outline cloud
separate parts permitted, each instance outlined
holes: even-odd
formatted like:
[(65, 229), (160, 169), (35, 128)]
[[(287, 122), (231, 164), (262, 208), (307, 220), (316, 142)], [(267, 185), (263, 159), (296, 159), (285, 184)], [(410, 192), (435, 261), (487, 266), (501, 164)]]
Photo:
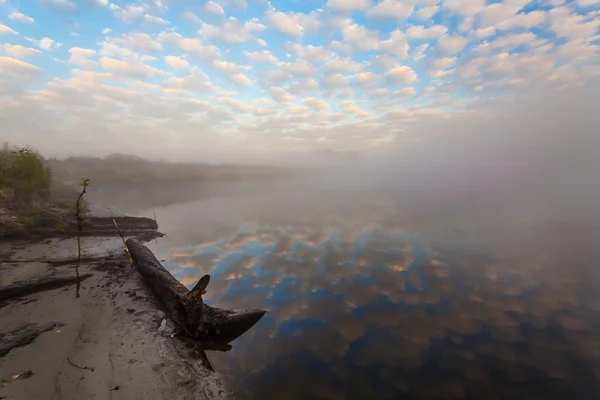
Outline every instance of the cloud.
[(38, 42), (37, 42), (39, 47), (43, 50), (48, 51), (59, 48), (63, 45), (62, 44), (48, 37), (44, 37)]
[(84, 69), (90, 70), (95, 69), (98, 65), (98, 63), (88, 58), (96, 54), (96, 51), (92, 49), (74, 47), (69, 49), (70, 57), (69, 62), (80, 67)]
[(415, 1), (405, 0), (384, 0), (379, 3), (367, 11), (367, 16), (371, 17), (384, 18), (392, 18), (402, 20), (406, 19), (412, 14), (414, 9)]
[(146, 78), (164, 74), (164, 72), (148, 65), (139, 60), (129, 60), (125, 61), (107, 57), (102, 57), (100, 60), (100, 65), (106, 70), (112, 73), (116, 76), (136, 78)]
[(438, 42), (437, 48), (444, 52), (444, 53), (453, 54), (461, 52), (466, 46), (468, 42), (467, 38), (461, 36), (457, 36), (443, 35)]
[(328, 89), (337, 89), (347, 87), (349, 84), (349, 80), (345, 76), (338, 74), (333, 75), (327, 76), (323, 78), (323, 86)]
[(312, 109), (316, 111), (325, 111), (329, 109), (330, 107), (328, 103), (320, 99), (318, 99), (313, 97), (310, 97), (303, 99), (302, 103)]
[(0, 35), (18, 35), (19, 33), (14, 30), (6, 25), (0, 24)]
[(378, 47), (380, 51), (390, 54), (393, 54), (401, 58), (406, 58), (410, 47), (408, 43), (408, 39), (404, 31), (400, 30), (396, 30), (391, 32), (389, 38), (381, 42)]
[(222, 97), (217, 99), (217, 103), (225, 105), (229, 107), (234, 111), (239, 112), (251, 112), (256, 108), (250, 104), (246, 104), (236, 99), (231, 98), (227, 97)]
[(148, 22), (152, 24), (161, 25), (166, 25), (170, 24), (170, 22), (162, 18), (156, 16), (148, 15), (150, 14), (145, 14), (144, 17), (144, 21)]
[(253, 82), (247, 77), (243, 74), (241, 73), (237, 73), (231, 76), (232, 83), (233, 82), (236, 86), (245, 88), (253, 86)]
[(407, 36), (412, 39), (418, 39), (422, 40), (427, 39), (438, 39), (448, 31), (448, 27), (441, 25), (434, 25), (429, 27), (419, 26), (413, 26), (407, 29), (406, 32)]
[(371, 2), (370, 0), (327, 0), (327, 7), (331, 8), (335, 10), (343, 11), (364, 10), (370, 6)]
[(377, 49), (379, 42), (378, 33), (377, 31), (369, 30), (363, 26), (345, 20), (342, 30), (343, 41), (357, 50), (362, 51), (372, 50)]
[(256, 52), (252, 52), (244, 51), (244, 54), (249, 60), (260, 63), (274, 63), (278, 62), (278, 60), (271, 52), (267, 50), (262, 50), (264, 51)]
[(123, 7), (121, 7), (111, 2), (109, 8), (115, 17), (123, 22), (130, 23), (138, 19), (143, 17), (144, 13), (144, 9), (142, 6), (130, 4)]
[(256, 34), (263, 31), (266, 27), (260, 23), (256, 18), (242, 23), (236, 17), (231, 17), (225, 22), (219, 26), (206, 23), (201, 23), (201, 27), (198, 31), (198, 35), (202, 37), (216, 42), (231, 43), (241, 43), (250, 41), (254, 41), (258, 42), (260, 39), (256, 37)]
[(334, 72), (355, 73), (361, 71), (362, 67), (361, 65), (349, 59), (332, 58), (334, 59), (330, 59), (324, 64), (323, 69), (328, 72)]
[(194, 55), (204, 60), (208, 60), (216, 58), (220, 56), (220, 51), (216, 46), (202, 43), (201, 39), (184, 37), (178, 33), (172, 32), (161, 32), (157, 38), (159, 42), (172, 45), (183, 51)]
[(279, 87), (270, 87), (269, 90), (270, 95), (271, 95), (274, 100), (280, 103), (290, 102), (294, 100), (295, 98), (284, 90), (283, 88)]
[(31, 24), (35, 23), (34, 19), (24, 14), (17, 11), (12, 11), (8, 16), (9, 19), (19, 22), (23, 23), (27, 23)]
[(309, 77), (315, 75), (317, 71), (311, 64), (306, 61), (302, 60), (298, 60), (292, 63), (279, 62), (276, 65), (279, 69), (288, 73), (293, 77)]
[(132, 52), (145, 53), (157, 53), (162, 51), (163, 47), (160, 42), (148, 34), (140, 32), (132, 32), (132, 33), (120, 35), (119, 37), (112, 38), (107, 41), (109, 43), (115, 45)]
[(210, 1), (206, 3), (204, 7), (205, 11), (213, 14), (220, 15), (224, 15), (225, 13), (222, 7), (217, 3), (213, 1)]
[(165, 65), (169, 66), (171, 68), (178, 70), (184, 70), (189, 68), (190, 64), (185, 59), (175, 56), (165, 56), (164, 59), (165, 61)]
[(302, 35), (303, 27), (299, 24), (297, 19), (293, 13), (290, 15), (277, 11), (273, 10), (269, 10), (266, 15), (266, 19), (273, 28), (278, 31), (292, 36), (298, 36)]
[(9, 57), (0, 57), (0, 71), (4, 71), (16, 76), (20, 78), (30, 78), (42, 73), (42, 69), (34, 65)]
[(40, 53), (39, 50), (19, 45), (4, 44), (3, 47), (6, 54), (10, 56), (18, 59), (27, 58)]
[(60, 11), (73, 11), (77, 9), (77, 7), (75, 3), (71, 0), (40, 0), (41, 3), (48, 6), (48, 7), (53, 8)]
[(361, 85), (368, 86), (376, 85), (381, 82), (384, 78), (380, 75), (369, 71), (368, 72), (360, 73), (354, 76), (357, 83)]
[(486, 6), (486, 0), (443, 0), (442, 4), (446, 8), (456, 13), (461, 14), (467, 16), (472, 16), (477, 14), (481, 12)]
[(417, 81), (417, 74), (413, 69), (408, 66), (399, 66), (387, 72), (386, 76), (394, 83), (403, 84), (411, 83)]

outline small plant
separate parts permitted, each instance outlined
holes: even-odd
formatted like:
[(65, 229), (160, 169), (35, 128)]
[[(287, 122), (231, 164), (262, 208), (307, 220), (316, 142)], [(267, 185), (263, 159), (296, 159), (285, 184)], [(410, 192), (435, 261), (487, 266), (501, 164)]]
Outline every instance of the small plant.
[(83, 178), (79, 186), (83, 188), (76, 202), (76, 209), (77, 231), (77, 237), (78, 255), (76, 267), (76, 275), (77, 279), (76, 290), (76, 298), (80, 297), (79, 290), (80, 292), (80, 280), (79, 269), (81, 258), (81, 233), (83, 229), (83, 219), (80, 214), (80, 204), (84, 194), (85, 194), (90, 180)]

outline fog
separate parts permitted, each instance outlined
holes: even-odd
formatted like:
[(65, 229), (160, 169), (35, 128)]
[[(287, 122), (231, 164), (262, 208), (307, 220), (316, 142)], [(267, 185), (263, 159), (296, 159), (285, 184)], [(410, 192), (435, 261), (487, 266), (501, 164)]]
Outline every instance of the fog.
[(542, 249), (556, 245), (591, 246), (590, 237), (599, 232), (600, 183), (598, 177), (600, 162), (599, 114), (597, 110), (598, 91), (594, 88), (530, 95), (513, 104), (490, 103), (468, 113), (451, 118), (437, 117), (415, 122), (407, 122), (408, 127), (397, 144), (379, 152), (365, 152), (360, 160), (289, 159), (284, 163), (304, 171), (299, 176), (261, 186), (250, 184), (226, 201), (216, 200), (206, 213), (209, 220), (239, 222), (249, 218), (286, 219), (309, 215), (350, 217), (367, 209), (386, 208), (385, 214), (373, 216), (374, 220), (404, 224), (409, 232), (421, 234), (432, 240), (464, 246), (482, 246), (491, 251), (535, 244)]

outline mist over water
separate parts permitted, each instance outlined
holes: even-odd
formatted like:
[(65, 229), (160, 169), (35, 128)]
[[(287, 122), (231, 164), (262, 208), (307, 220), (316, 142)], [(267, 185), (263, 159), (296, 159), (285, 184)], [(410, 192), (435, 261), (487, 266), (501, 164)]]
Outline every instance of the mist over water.
[(594, 398), (600, 369), (600, 340), (595, 333), (600, 326), (600, 273), (597, 267), (600, 251), (596, 243), (600, 237), (597, 126), (588, 102), (572, 102), (573, 108), (551, 108), (552, 101), (526, 111), (506, 110), (482, 131), (480, 119), (439, 122), (423, 131), (423, 137), (387, 154), (350, 162), (315, 162), (302, 164), (293, 176), (276, 181), (240, 183), (229, 191), (138, 211), (141, 215), (157, 217), (161, 229), (168, 236), (149, 246), (177, 278), (190, 287), (206, 272), (213, 276), (206, 299), (212, 306), (234, 308), (265, 308), (270, 311), (252, 330), (234, 342), (231, 352), (209, 354), (214, 367), (224, 375), (239, 398), (555, 398)]

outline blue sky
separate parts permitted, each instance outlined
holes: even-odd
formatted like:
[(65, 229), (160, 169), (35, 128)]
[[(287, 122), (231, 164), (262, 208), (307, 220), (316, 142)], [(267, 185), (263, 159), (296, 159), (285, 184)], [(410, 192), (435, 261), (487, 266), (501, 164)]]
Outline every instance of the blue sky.
[(183, 154), (186, 158), (207, 157), (211, 154), (250, 154), (301, 153), (325, 147), (341, 150), (375, 150), (396, 145), (415, 133), (413, 126), (484, 109), (495, 101), (516, 101), (523, 93), (589, 86), (599, 78), (600, 0), (346, 0), (298, 1), (224, 0), (203, 1), (171, 0), (120, 1), (94, 0), (0, 0), (0, 121), (6, 141), (30, 143), (51, 154), (76, 151), (103, 154), (143, 143), (141, 155), (152, 156)]

